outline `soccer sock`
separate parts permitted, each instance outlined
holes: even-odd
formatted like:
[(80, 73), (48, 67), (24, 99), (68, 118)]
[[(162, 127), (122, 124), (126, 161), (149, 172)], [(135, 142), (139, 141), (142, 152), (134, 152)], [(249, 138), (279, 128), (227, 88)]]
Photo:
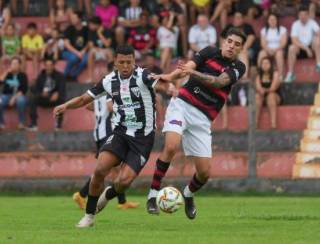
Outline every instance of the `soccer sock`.
[(81, 189), (79, 192), (81, 196), (81, 197), (86, 198), (88, 195), (89, 191), (89, 187), (91, 179), (90, 177), (87, 182), (85, 184)]
[(126, 198), (125, 193), (119, 193), (117, 197), (118, 199), (118, 203), (121, 204), (127, 203), (126, 202)]
[(88, 199), (86, 207), (86, 212), (87, 214), (91, 214), (94, 215), (96, 210), (97, 203), (99, 198), (99, 196), (94, 196), (88, 195)]
[(158, 159), (156, 163), (156, 168), (154, 173), (153, 178), (151, 185), (151, 189), (154, 190), (158, 191), (160, 190), (161, 182), (167, 171), (170, 165), (170, 162), (165, 162)]
[(114, 185), (112, 185), (112, 187), (107, 190), (105, 194), (106, 199), (109, 200), (110, 200), (117, 196), (118, 194), (115, 189)]
[(184, 196), (187, 197), (192, 197), (194, 192), (198, 191), (206, 182), (203, 183), (198, 180), (196, 176), (196, 174), (194, 174), (194, 175), (188, 186), (185, 187), (184, 192)]

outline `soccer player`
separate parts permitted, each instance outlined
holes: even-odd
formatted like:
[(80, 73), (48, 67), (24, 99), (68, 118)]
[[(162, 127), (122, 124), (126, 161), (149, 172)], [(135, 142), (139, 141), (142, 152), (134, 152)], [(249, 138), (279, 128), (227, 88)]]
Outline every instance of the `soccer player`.
[[(93, 103), (88, 104), (86, 108), (91, 111), (94, 111), (95, 115), (95, 128), (93, 134), (97, 149), (96, 154), (96, 159), (98, 156), (99, 150), (106, 141), (108, 137), (112, 132), (112, 126), (111, 121), (113, 110), (113, 105), (111, 97), (107, 96), (102, 96), (99, 98), (95, 99)], [(89, 187), (91, 179), (91, 176), (83, 186), (80, 191), (73, 194), (73, 199), (81, 209), (85, 209), (86, 203), (86, 199), (88, 195), (89, 191)], [(126, 198), (125, 193), (119, 193), (117, 197), (118, 199), (118, 209), (125, 209), (134, 208), (138, 207), (139, 203), (135, 202), (127, 201)], [(113, 175), (118, 175), (119, 171), (117, 166), (113, 171)]]
[(185, 213), (190, 220), (196, 218), (196, 209), (193, 198), (195, 192), (199, 190), (208, 180), (210, 173), (210, 167), (212, 152), (211, 122), (215, 119), (225, 103), (230, 92), (232, 85), (238, 81), (245, 72), (246, 68), (244, 64), (240, 61), (237, 58), (246, 40), (246, 36), (239, 30), (234, 28), (229, 30), (223, 43), (221, 49), (213, 47), (206, 47), (194, 56), (193, 60), (183, 63), (178, 64), (177, 69), (170, 73), (154, 76), (154, 78), (166, 81), (170, 81), (187, 76), (190, 76), (185, 85), (180, 88), (178, 97), (171, 99), (170, 103), (167, 109), (163, 132), (165, 132), (165, 143), (164, 148), (157, 161), (150, 190), (148, 195), (147, 210), (150, 214), (159, 214), (159, 210), (156, 202), (156, 197), (160, 188), (161, 182), (167, 171), (173, 157), (176, 153), (182, 140), (183, 149), (186, 156), (195, 164), (196, 172), (190, 182), (184, 189), (183, 194), (185, 201)]
[[(138, 175), (144, 166), (148, 159), (154, 143), (155, 119), (155, 94), (154, 89), (165, 91), (168, 87), (168, 83), (156, 81), (147, 69), (143, 69), (135, 66), (134, 48), (128, 46), (118, 46), (115, 55), (115, 70), (106, 76), (102, 81), (82, 95), (74, 98), (54, 109), (54, 115), (58, 115), (64, 112), (68, 109), (75, 109), (86, 105), (91, 102), (100, 95), (109, 94), (116, 108), (114, 120), (114, 130), (100, 150), (98, 158), (98, 163), (91, 179), (85, 216), (80, 221), (76, 226), (82, 228), (91, 227), (94, 223), (94, 218), (96, 210), (100, 210), (105, 206), (107, 202), (126, 190)], [(121, 164), (121, 168), (117, 179), (103, 191), (105, 177), (113, 167)], [(101, 193), (102, 204), (97, 207), (97, 203)]]

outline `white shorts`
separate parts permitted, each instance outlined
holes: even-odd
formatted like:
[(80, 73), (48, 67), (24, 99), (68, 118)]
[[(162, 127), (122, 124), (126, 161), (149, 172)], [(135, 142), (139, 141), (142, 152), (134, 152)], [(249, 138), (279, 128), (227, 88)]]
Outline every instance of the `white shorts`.
[(164, 125), (163, 132), (175, 132), (182, 135), (182, 144), (185, 155), (188, 156), (206, 157), (211, 158), (212, 156), (212, 145), (211, 126), (211, 122), (204, 113), (199, 110), (193, 106), (185, 102), (179, 98), (172, 98), (169, 104), (166, 112)]

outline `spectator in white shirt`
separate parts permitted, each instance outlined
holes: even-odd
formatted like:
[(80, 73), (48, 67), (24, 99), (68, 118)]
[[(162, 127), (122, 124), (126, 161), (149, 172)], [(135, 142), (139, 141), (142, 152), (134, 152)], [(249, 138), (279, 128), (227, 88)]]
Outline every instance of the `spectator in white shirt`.
[(266, 25), (261, 31), (260, 35), (261, 45), (261, 49), (258, 56), (258, 65), (261, 66), (261, 60), (267, 56), (271, 57), (275, 59), (276, 65), (280, 79), (281, 81), (284, 70), (284, 50), (287, 44), (287, 29), (279, 24), (278, 17), (274, 14), (270, 14), (267, 21)]
[(190, 59), (192, 58), (194, 53), (199, 51), (204, 48), (208, 46), (215, 46), (217, 39), (217, 35), (216, 30), (213, 26), (209, 24), (209, 20), (207, 16), (203, 14), (199, 14), (197, 20), (197, 24), (192, 26), (189, 32), (188, 41), (190, 45), (190, 49), (188, 54), (188, 58)]
[(157, 40), (159, 41), (160, 55), (160, 68), (165, 71), (169, 68), (171, 63), (172, 57), (177, 48), (178, 37), (179, 33), (179, 29), (178, 27), (174, 25), (175, 13), (173, 12), (168, 12), (169, 16), (162, 16), (161, 21), (161, 26), (158, 28), (157, 33)]
[(317, 62), (316, 67), (317, 72), (320, 72), (320, 30), (319, 26), (316, 21), (310, 18), (309, 15), (308, 8), (304, 6), (299, 8), (299, 13), (298, 15), (299, 19), (294, 22), (291, 29), (291, 37), (292, 43), (289, 48), (288, 55), (288, 72), (284, 81), (287, 82), (292, 82), (295, 78), (293, 71), (297, 56), (299, 55), (300, 58), (312, 58), (313, 54), (312, 49), (315, 53), (316, 61)]

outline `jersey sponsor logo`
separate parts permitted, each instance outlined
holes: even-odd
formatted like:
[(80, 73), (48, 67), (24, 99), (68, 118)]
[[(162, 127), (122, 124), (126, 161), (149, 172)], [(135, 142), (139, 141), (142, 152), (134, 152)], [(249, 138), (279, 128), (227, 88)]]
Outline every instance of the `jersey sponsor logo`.
[(112, 96), (118, 96), (119, 94), (119, 92), (114, 92), (113, 91)]
[(210, 59), (206, 61), (206, 64), (215, 70), (221, 73), (223, 73), (225, 71), (225, 67), (224, 67), (220, 64), (215, 61), (216, 60), (210, 60)]
[(199, 92), (200, 94), (200, 90), (201, 91), (199, 87), (194, 87), (194, 93), (198, 94)]
[(171, 120), (169, 123), (174, 125), (178, 125), (178, 126), (182, 127), (182, 121), (177, 120), (173, 119), (175, 120)]
[(118, 108), (121, 109), (130, 109), (128, 108), (139, 109), (141, 107), (140, 102), (135, 102), (133, 103), (126, 104), (120, 105), (118, 105)]
[(132, 86), (131, 91), (136, 97), (140, 97), (141, 93), (139, 87), (133, 87)]
[(110, 144), (114, 136), (115, 135), (110, 135), (112, 136), (109, 136), (106, 142), (106, 144)]

